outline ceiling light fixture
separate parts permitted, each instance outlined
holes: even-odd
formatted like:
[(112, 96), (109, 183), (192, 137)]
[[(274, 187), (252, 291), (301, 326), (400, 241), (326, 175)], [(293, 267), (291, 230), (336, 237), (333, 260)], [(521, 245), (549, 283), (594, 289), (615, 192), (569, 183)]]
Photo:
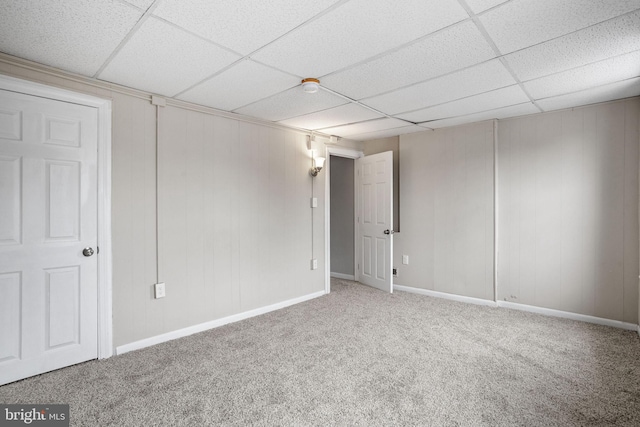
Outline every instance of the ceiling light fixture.
[(305, 93), (316, 93), (319, 89), (319, 85), (320, 81), (318, 79), (314, 78), (306, 78), (302, 80), (302, 87)]

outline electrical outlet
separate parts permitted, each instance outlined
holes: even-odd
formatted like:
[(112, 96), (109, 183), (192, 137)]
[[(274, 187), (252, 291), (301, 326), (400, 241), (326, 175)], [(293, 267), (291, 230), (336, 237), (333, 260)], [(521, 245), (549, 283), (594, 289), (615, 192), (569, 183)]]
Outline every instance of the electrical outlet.
[(163, 282), (164, 283), (159, 283), (155, 284), (154, 290), (155, 292), (155, 299), (164, 298), (165, 296), (165, 283)]
[(314, 270), (318, 268), (318, 263), (317, 259), (312, 259), (311, 262), (311, 269)]
[(407, 255), (402, 255), (402, 261), (403, 265), (408, 265), (409, 263), (409, 256)]
[(393, 276), (397, 277), (398, 275), (397, 268), (393, 268), (392, 273), (393, 271)]
[(314, 197), (315, 198), (311, 198), (311, 208), (317, 208), (318, 206), (318, 199)]

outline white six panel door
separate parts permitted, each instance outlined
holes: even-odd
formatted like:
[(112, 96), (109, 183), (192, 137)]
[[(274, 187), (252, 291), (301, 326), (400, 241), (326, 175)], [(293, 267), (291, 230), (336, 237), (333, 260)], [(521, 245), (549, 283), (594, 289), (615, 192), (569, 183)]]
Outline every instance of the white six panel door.
[(357, 258), (359, 281), (364, 284), (389, 292), (393, 292), (392, 275), (392, 262), (393, 234), (385, 234), (385, 230), (392, 230), (393, 226), (393, 180), (393, 162), (392, 151), (362, 157), (355, 162), (358, 169), (358, 213), (358, 231)]
[(83, 256), (83, 248), (97, 248), (97, 112), (95, 108), (0, 90), (0, 385), (97, 357), (97, 256)]

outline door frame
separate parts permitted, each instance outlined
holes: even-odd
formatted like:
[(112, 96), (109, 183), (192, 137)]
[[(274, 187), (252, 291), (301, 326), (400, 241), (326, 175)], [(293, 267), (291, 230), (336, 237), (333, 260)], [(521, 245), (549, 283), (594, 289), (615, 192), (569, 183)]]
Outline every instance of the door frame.
[[(331, 258), (330, 243), (330, 172), (331, 174), (330, 159), (331, 155), (355, 160), (364, 156), (363, 151), (347, 148), (327, 145), (325, 148), (325, 167), (326, 171), (325, 176), (325, 258), (325, 294), (330, 294), (331, 269), (330, 262)], [(354, 164), (354, 210), (358, 199), (356, 178), (357, 172)], [(354, 253), (354, 275), (356, 281), (360, 278), (356, 266), (357, 260)], [(354, 252), (356, 248), (357, 237), (354, 232)], [(354, 214), (354, 231), (356, 226), (356, 217)]]
[(100, 249), (97, 264), (97, 318), (98, 322), (97, 339), (98, 346), (97, 351), (99, 360), (113, 356), (112, 288), (112, 244), (111, 221), (111, 181), (112, 109), (110, 100), (12, 77), (0, 73), (0, 89), (60, 101), (97, 108), (98, 118), (97, 191), (97, 241)]

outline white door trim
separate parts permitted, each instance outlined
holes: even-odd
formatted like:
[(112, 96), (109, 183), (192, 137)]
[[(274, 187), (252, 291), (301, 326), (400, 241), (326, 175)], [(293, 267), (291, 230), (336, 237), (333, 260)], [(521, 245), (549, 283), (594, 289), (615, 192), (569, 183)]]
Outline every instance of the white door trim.
[(97, 238), (99, 249), (98, 266), (98, 358), (103, 359), (113, 355), (112, 306), (112, 258), (111, 213), (111, 124), (112, 116), (111, 101), (84, 94), (11, 77), (0, 74), (0, 89), (35, 96), (93, 107), (98, 110), (98, 185), (97, 191), (98, 207), (98, 234)]
[[(326, 146), (325, 163), (325, 167), (326, 171), (325, 176), (325, 261), (325, 294), (330, 293), (330, 285), (331, 273), (330, 258), (331, 254), (330, 249), (330, 174), (331, 170), (330, 163), (330, 156), (335, 156), (353, 159), (364, 157), (364, 153), (358, 150), (334, 146)], [(354, 179), (354, 210), (357, 199), (357, 187)], [(358, 273), (355, 264), (357, 261), (354, 255), (354, 266), (355, 280), (358, 281)], [(354, 234), (354, 248), (355, 250), (356, 238)], [(354, 216), (354, 227), (356, 222)], [(355, 179), (355, 167), (354, 169), (354, 177)]]

